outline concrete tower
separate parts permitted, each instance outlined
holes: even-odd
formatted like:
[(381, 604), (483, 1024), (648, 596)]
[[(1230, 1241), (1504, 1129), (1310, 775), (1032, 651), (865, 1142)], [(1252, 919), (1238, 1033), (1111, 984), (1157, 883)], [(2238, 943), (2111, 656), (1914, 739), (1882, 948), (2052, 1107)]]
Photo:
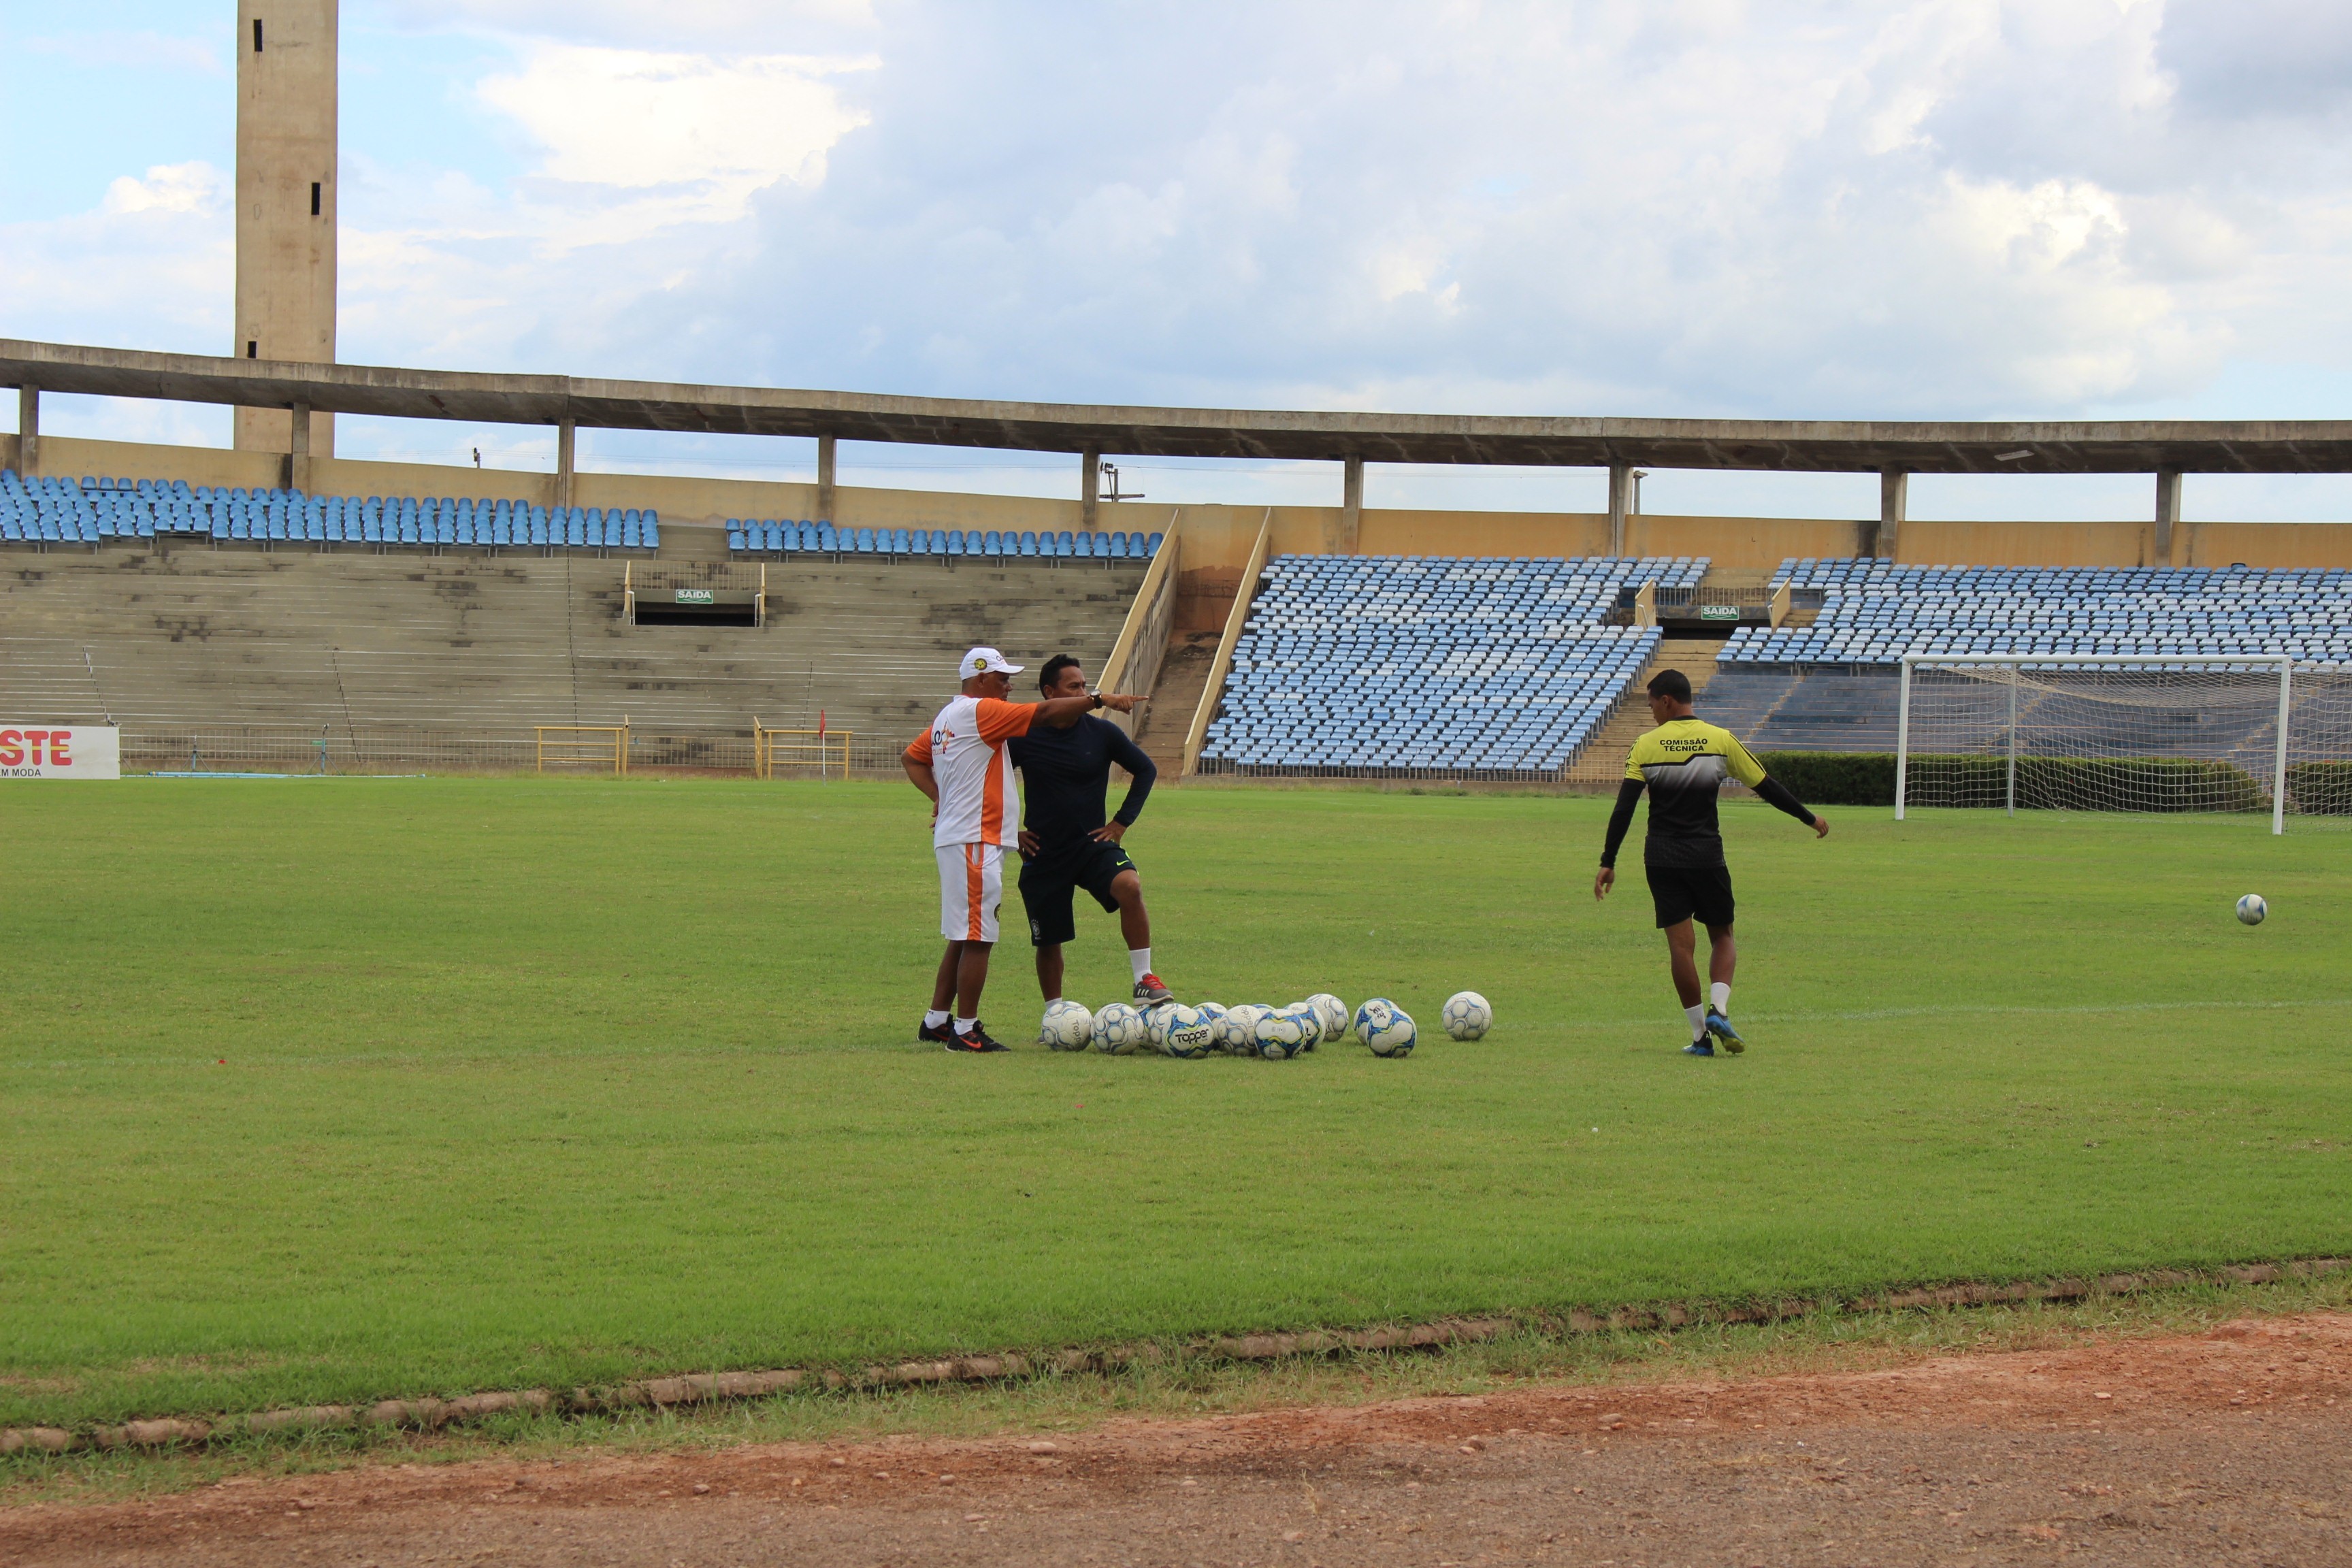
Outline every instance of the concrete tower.
[[(323, 364), (336, 359), (339, 0), (239, 0), (237, 37), (236, 256), (235, 355)], [(233, 445), (240, 450), (292, 451), (290, 416), (280, 409), (236, 409)], [(309, 450), (319, 457), (332, 453), (332, 416), (313, 415)]]

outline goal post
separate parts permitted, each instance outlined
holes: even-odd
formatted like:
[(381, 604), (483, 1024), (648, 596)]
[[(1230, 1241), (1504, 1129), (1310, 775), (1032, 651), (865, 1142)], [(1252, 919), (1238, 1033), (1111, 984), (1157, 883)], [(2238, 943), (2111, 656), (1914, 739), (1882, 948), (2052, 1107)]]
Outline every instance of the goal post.
[[(1915, 653), (1903, 656), (1897, 703), (1895, 805), (1897, 821), (1918, 806), (2030, 807), (2151, 813), (2218, 812), (2268, 815), (2273, 833), (2283, 833), (2292, 800), (2298, 814), (2339, 815), (2351, 754), (2343, 743), (2347, 694), (2344, 671), (2297, 671), (2292, 655), (2108, 655), (2068, 659), (2042, 654)], [(2299, 704), (2298, 681), (2319, 687)]]

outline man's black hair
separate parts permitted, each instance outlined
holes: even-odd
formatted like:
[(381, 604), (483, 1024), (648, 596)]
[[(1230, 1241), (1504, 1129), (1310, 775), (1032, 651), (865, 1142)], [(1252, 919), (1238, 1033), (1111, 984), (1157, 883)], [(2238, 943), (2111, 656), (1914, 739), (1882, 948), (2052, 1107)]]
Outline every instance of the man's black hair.
[(1068, 654), (1057, 654), (1048, 658), (1040, 668), (1039, 684), (1041, 691), (1051, 689), (1062, 670), (1079, 665), (1080, 661)]
[(1693, 690), (1688, 676), (1679, 670), (1671, 668), (1659, 671), (1647, 684), (1648, 694), (1654, 698), (1662, 697), (1686, 703), (1692, 701)]

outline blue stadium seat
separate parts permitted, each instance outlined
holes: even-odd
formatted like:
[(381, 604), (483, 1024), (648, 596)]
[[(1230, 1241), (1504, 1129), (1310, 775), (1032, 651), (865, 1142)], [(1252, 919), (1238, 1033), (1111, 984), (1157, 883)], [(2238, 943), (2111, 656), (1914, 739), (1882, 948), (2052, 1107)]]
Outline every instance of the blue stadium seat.
[(1034, 557), (1038, 554), (1037, 534), (1033, 531), (1024, 531), (1019, 536), (1017, 546), (1017, 554), (1022, 557)]

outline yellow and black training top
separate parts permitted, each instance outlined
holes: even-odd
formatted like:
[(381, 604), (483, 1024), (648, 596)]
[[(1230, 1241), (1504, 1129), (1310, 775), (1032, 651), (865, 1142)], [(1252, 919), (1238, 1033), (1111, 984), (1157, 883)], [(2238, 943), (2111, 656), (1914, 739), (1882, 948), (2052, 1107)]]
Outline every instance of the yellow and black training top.
[(1813, 816), (1784, 788), (1768, 777), (1763, 767), (1731, 731), (1692, 716), (1670, 721), (1639, 737), (1631, 750), (1616, 810), (1612, 814), (1601, 864), (1612, 867), (1636, 801), (1646, 788), (1651, 799), (1643, 858), (1646, 865), (1704, 868), (1725, 864), (1717, 810), (1717, 791), (1728, 779), (1741, 783), (1780, 809), (1811, 826)]

